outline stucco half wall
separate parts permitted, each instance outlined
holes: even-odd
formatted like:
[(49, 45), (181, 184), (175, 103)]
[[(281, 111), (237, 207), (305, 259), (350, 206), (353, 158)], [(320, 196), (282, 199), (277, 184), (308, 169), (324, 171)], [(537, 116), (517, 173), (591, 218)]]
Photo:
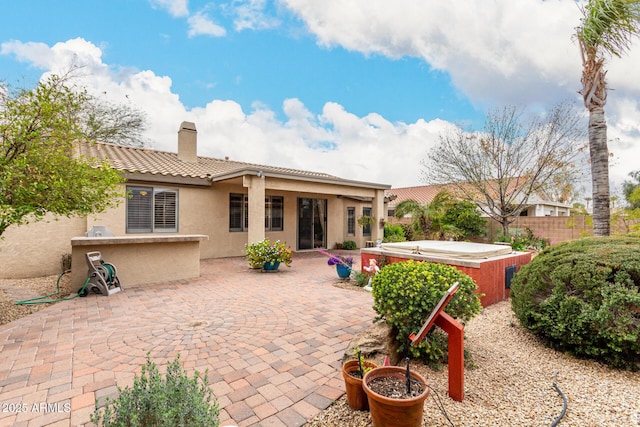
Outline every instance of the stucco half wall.
[(71, 239), (72, 253), (72, 283), (73, 289), (80, 289), (87, 278), (89, 270), (86, 258), (86, 252), (99, 251), (104, 261), (114, 265), (123, 288), (153, 283), (179, 280), (198, 277), (200, 273), (200, 242), (207, 239), (207, 235), (168, 235), (166, 236), (130, 236), (93, 238), (89, 237), (77, 237)]

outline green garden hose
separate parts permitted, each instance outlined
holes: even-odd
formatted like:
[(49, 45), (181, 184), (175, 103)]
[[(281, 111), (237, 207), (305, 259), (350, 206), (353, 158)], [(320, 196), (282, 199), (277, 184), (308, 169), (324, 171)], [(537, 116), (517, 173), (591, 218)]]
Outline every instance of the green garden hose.
[(46, 299), (51, 297), (60, 293), (60, 288), (59, 284), (62, 277), (71, 271), (69, 269), (58, 276), (56, 283), (56, 292), (47, 295), (24, 300), (16, 302), (16, 305), (32, 305), (53, 303), (76, 298), (81, 295), (84, 291), (90, 279), (90, 277), (87, 278), (82, 287), (76, 294), (68, 297), (55, 299)]

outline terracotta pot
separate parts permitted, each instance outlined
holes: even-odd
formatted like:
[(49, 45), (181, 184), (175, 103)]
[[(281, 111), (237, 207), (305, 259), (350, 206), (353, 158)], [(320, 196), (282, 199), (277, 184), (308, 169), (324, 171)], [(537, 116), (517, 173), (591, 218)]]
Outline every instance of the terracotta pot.
[[(359, 369), (359, 365), (357, 360), (351, 360), (344, 363), (342, 368), (342, 372), (345, 382), (345, 386), (347, 397), (347, 401), (350, 407), (356, 410), (366, 410), (369, 408), (367, 396), (364, 392), (362, 386), (362, 379), (356, 378), (348, 373), (360, 370)], [(378, 366), (374, 363), (365, 361), (363, 365), (364, 367), (375, 368)]]
[[(366, 373), (363, 382), (363, 389), (367, 395), (369, 403), (371, 415), (373, 423), (373, 427), (420, 427), (422, 424), (424, 402), (429, 393), (429, 389), (423, 386), (424, 390), (419, 396), (407, 399), (398, 399), (385, 397), (375, 392), (369, 388), (367, 384), (376, 378), (392, 376), (405, 380), (406, 378), (406, 369), (401, 367), (393, 366), (383, 366), (374, 369)], [(416, 372), (409, 372), (412, 378), (426, 385), (425, 378)]]

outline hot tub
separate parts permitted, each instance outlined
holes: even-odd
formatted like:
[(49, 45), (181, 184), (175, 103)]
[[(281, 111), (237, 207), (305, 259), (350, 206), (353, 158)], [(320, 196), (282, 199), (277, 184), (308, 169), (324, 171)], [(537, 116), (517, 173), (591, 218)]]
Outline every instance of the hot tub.
[(361, 266), (367, 266), (372, 258), (379, 260), (383, 255), (387, 263), (413, 260), (447, 264), (455, 267), (464, 273), (472, 277), (478, 286), (478, 293), (485, 294), (480, 298), (483, 306), (488, 306), (508, 298), (511, 279), (517, 270), (531, 260), (531, 253), (513, 251), (511, 247), (507, 245), (486, 244), (466, 242), (442, 241), (413, 241), (409, 242), (382, 243), (381, 247), (361, 249)]

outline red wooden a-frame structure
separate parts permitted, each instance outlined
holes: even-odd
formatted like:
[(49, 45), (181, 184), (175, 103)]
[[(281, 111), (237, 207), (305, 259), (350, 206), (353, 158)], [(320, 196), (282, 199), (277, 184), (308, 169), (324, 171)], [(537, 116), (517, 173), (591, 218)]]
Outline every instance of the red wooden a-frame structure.
[(457, 401), (462, 401), (464, 397), (464, 327), (449, 315), (444, 312), (444, 308), (451, 301), (460, 284), (456, 281), (449, 289), (436, 306), (417, 335), (412, 333), (409, 337), (413, 346), (421, 342), (432, 327), (436, 325), (443, 329), (448, 335), (448, 391), (451, 398)]

